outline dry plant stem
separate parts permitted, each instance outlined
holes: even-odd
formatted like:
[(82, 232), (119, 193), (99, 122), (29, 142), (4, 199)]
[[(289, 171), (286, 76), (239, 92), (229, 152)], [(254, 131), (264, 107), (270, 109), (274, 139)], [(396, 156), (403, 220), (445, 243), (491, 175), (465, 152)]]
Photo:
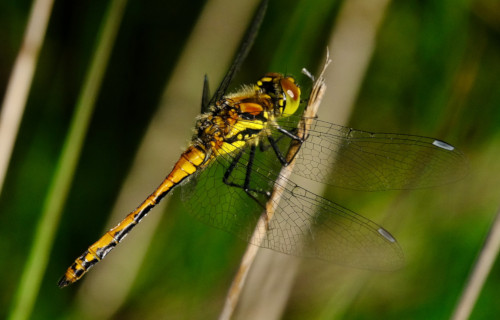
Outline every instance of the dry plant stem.
[[(249, 245), (244, 254), (239, 268), (234, 278), (228, 293), (223, 310), (219, 318), (221, 320), (225, 320), (230, 319), (236, 307), (247, 277), (249, 271), (255, 259), (258, 249), (258, 245)], [(284, 189), (280, 186), (286, 185), (286, 181), (292, 173), (295, 161), (292, 160), (288, 165), (281, 170), (271, 196), (266, 205), (266, 209), (262, 214), (257, 224), (251, 239), (249, 242), (253, 244), (258, 244), (260, 239), (264, 239), (268, 230), (269, 222), (272, 218), (279, 202)], [(320, 75), (314, 84), (313, 89), (310, 95), (308, 104), (304, 111), (303, 118), (299, 123), (298, 137), (306, 137), (312, 121), (315, 117), (326, 88), (323, 75), (330, 61), (327, 52), (327, 60)], [(287, 155), (287, 159), (293, 159), (301, 144), (292, 143)]]
[(53, 4), (53, 0), (36, 0), (32, 6), (23, 41), (15, 62), (13, 68), (6, 90), (1, 109), (0, 120), (0, 195), (3, 186), (7, 170), (17, 134), (28, 96), (29, 89), (31, 85), (41, 46), (43, 42), (46, 29)]
[(481, 290), (498, 254), (500, 247), (500, 208), (497, 212), (495, 220), (490, 231), (490, 233), (484, 245), (467, 283), (462, 293), (462, 295), (455, 309), (452, 319), (457, 320), (468, 319), (476, 302)]

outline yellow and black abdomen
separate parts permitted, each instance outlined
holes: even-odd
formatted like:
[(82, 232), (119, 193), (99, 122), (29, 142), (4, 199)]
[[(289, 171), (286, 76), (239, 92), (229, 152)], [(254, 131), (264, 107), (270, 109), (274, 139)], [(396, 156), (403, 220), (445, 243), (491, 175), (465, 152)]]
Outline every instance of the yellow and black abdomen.
[(116, 226), (110, 230), (91, 246), (79, 257), (74, 262), (68, 269), (58, 283), (59, 287), (64, 287), (79, 280), (87, 271), (105, 257), (117, 244), (123, 240), (126, 236), (148, 213), (155, 205), (159, 203), (164, 196), (174, 187), (186, 178), (193, 174), (200, 168), (207, 164), (211, 158), (207, 157), (207, 153), (203, 147), (198, 145), (191, 145), (181, 156), (171, 172), (152, 194), (137, 208), (129, 214)]

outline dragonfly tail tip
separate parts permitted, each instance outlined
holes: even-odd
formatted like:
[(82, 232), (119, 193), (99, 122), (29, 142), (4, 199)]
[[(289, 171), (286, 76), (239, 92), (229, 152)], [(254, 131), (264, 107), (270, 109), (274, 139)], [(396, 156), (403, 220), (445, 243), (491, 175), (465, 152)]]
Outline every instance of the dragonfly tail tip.
[(67, 286), (72, 283), (66, 276), (63, 276), (58, 282), (58, 286), (61, 288), (63, 288)]

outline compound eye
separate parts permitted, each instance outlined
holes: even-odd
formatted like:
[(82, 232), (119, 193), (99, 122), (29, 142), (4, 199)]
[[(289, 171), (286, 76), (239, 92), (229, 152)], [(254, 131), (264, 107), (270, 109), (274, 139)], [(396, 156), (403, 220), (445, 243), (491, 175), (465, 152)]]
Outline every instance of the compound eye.
[(283, 112), (285, 116), (293, 114), (298, 109), (300, 102), (300, 89), (294, 82), (293, 78), (288, 77), (280, 79), (280, 84), (284, 94), (286, 98), (286, 104), (285, 109)]
[(287, 96), (287, 98), (290, 98), (296, 101), (300, 98), (300, 90), (298, 86), (294, 83), (293, 79), (289, 78), (282, 78), (280, 83), (282, 88), (284, 92)]

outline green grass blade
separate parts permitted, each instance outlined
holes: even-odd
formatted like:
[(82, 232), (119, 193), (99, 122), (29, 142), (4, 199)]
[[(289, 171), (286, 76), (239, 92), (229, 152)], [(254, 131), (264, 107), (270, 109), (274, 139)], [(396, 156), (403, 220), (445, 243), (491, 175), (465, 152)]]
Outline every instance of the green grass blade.
[(34, 306), (44, 272), (46, 268), (60, 218), (71, 184), (94, 108), (96, 99), (104, 74), (127, 0), (114, 0), (110, 5), (101, 27), (95, 52), (90, 69), (86, 76), (83, 88), (78, 100), (75, 113), (70, 126), (70, 130), (66, 138), (58, 164), (44, 204), (42, 214), (38, 223), (30, 253), (24, 268), (21, 279), (10, 314), (10, 319), (25, 319), (29, 318)]

